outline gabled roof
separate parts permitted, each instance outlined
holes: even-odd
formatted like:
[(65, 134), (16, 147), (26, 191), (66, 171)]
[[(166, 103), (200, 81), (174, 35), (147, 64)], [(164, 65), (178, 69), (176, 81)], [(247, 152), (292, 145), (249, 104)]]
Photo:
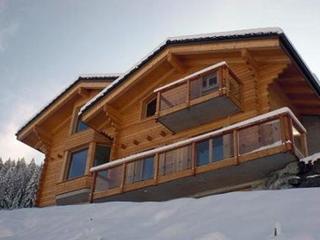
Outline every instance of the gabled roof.
[(87, 75), (89, 74), (81, 75), (79, 76), (76, 81), (75, 81), (64, 90), (56, 97), (51, 101), (39, 112), (27, 122), (17, 131), (16, 135), (18, 135), (26, 128), (32, 123), (38, 119), (44, 112), (52, 106), (68, 92), (72, 89), (77, 85), (81, 83), (94, 82), (111, 82), (118, 78), (120, 74), (115, 73), (113, 74), (101, 74)]
[(222, 32), (205, 34), (195, 35), (191, 35), (175, 37), (171, 37), (162, 43), (150, 53), (125, 73), (118, 78), (105, 88), (98, 94), (90, 100), (80, 109), (79, 114), (80, 115), (87, 111), (96, 104), (108, 94), (113, 90), (119, 86), (129, 78), (133, 74), (138, 70), (143, 67), (146, 63), (154, 57), (165, 48), (169, 46), (181, 44), (200, 43), (205, 43), (226, 40), (233, 40), (250, 39), (257, 38), (274, 37), (278, 37), (283, 45), (287, 51), (292, 57), (296, 62), (305, 76), (312, 86), (316, 91), (319, 96), (320, 94), (320, 87), (318, 82), (312, 73), (297, 52), (291, 43), (286, 36), (281, 28), (258, 28), (256, 29), (251, 29), (235, 31)]

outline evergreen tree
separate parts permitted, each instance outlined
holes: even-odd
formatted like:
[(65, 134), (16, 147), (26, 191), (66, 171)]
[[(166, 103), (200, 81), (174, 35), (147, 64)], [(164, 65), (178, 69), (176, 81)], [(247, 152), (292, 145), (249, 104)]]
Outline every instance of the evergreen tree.
[(41, 167), (36, 164), (33, 159), (28, 165), (23, 158), (16, 161), (9, 159), (4, 162), (0, 159), (0, 209), (9, 209), (27, 207), (34, 207), (35, 201), (41, 169)]

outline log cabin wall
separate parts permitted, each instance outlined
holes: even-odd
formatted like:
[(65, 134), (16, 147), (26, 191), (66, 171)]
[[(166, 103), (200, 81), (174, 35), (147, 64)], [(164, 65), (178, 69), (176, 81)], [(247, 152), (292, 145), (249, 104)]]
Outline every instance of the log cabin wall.
[[(110, 140), (95, 131), (90, 129), (76, 133), (72, 133), (72, 130), (79, 106), (81, 106), (99, 91), (92, 91), (91, 94), (85, 97), (79, 97), (73, 104), (73, 108), (72, 115), (62, 121), (62, 124), (52, 134), (52, 139), (50, 147), (46, 154), (43, 170), (40, 181), (40, 185), (37, 197), (37, 205), (41, 207), (45, 206), (54, 205), (56, 204), (56, 197), (57, 195), (83, 189), (89, 189), (91, 184), (91, 177), (89, 171), (93, 164), (93, 154), (95, 143), (103, 143), (110, 144)], [(88, 155), (85, 174), (84, 176), (69, 180), (65, 179), (68, 163), (68, 159), (70, 152), (76, 149), (82, 148), (83, 147), (89, 147)]]
[[(177, 133), (173, 134), (165, 127), (152, 118), (143, 119), (143, 107), (144, 99), (148, 99), (156, 87), (162, 86), (196, 71), (216, 63), (213, 61), (204, 61), (200, 58), (198, 63), (189, 67), (182, 73), (175, 71), (169, 65), (163, 64), (158, 73), (145, 79), (145, 83), (135, 87), (131, 94), (128, 90), (127, 97), (123, 97), (114, 108), (119, 109), (122, 124), (117, 131), (117, 143), (114, 147), (114, 152), (113, 159), (123, 157), (138, 152), (174, 142), (180, 140), (229, 125), (236, 122), (267, 112), (274, 108), (273, 105), (282, 106), (283, 102), (281, 98), (273, 98), (274, 92), (269, 92), (269, 87), (287, 67), (287, 63), (279, 63), (257, 64), (253, 67), (248, 63), (245, 62), (228, 64), (235, 74), (239, 77), (243, 84), (241, 95), (242, 97), (242, 112), (223, 119), (218, 120)], [(129, 105), (120, 105), (119, 103), (127, 101)], [(136, 91), (140, 89), (140, 96)], [(269, 103), (272, 98), (273, 104)], [(222, 56), (221, 61), (225, 59)], [(131, 98), (130, 102), (127, 98)], [(138, 95), (139, 97), (133, 97)]]

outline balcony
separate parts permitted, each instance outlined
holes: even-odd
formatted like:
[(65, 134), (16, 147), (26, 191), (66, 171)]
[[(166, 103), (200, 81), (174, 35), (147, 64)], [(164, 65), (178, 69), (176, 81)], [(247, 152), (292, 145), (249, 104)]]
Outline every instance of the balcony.
[(288, 163), (307, 156), (306, 137), (306, 130), (288, 108), (282, 108), (221, 129), (204, 134), (179, 142), (136, 154), (95, 167), (90, 170), (94, 174), (91, 192), (91, 201), (95, 202), (112, 200), (123, 201), (158, 201), (171, 199), (179, 197), (194, 196), (200, 193), (251, 182), (266, 177), (270, 172), (283, 167)]
[(241, 82), (224, 61), (220, 63), (216, 64), (176, 81), (157, 89), (154, 91), (157, 95), (157, 120), (173, 132), (177, 132), (207, 123), (211, 121), (231, 115), (240, 111), (241, 107), (241, 101), (240, 97), (241, 89)]

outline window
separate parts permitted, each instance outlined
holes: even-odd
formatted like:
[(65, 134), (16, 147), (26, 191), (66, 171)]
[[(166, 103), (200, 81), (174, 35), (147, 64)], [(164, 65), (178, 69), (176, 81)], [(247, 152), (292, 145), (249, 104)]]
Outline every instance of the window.
[(233, 141), (233, 135), (231, 132), (230, 134), (226, 134), (222, 136), (220, 136), (214, 137), (208, 140), (196, 144), (197, 150), (197, 166), (201, 166), (204, 165), (221, 160), (230, 158), (234, 156)]
[(69, 162), (69, 166), (67, 175), (67, 179), (72, 179), (78, 177), (83, 176), (85, 172), (87, 159), (88, 152), (88, 148), (84, 148), (86, 149), (79, 150), (71, 153), (70, 155)]
[(95, 154), (95, 156), (93, 166), (96, 166), (109, 162), (110, 158), (110, 147), (103, 145), (96, 145)]
[(155, 115), (156, 111), (157, 104), (157, 100), (155, 97), (153, 98), (149, 101), (146, 103), (145, 108), (145, 117), (147, 118)]
[(214, 73), (207, 76), (204, 76), (202, 79), (202, 90), (203, 92), (212, 90), (218, 87), (218, 81), (216, 73)]
[(89, 127), (83, 122), (78, 118), (77, 118), (74, 130), (74, 133), (80, 132), (88, 129)]
[(132, 162), (127, 165), (126, 172), (126, 183), (133, 183), (150, 179), (152, 179), (154, 175), (154, 157), (152, 156), (153, 157), (149, 157), (136, 161)]

